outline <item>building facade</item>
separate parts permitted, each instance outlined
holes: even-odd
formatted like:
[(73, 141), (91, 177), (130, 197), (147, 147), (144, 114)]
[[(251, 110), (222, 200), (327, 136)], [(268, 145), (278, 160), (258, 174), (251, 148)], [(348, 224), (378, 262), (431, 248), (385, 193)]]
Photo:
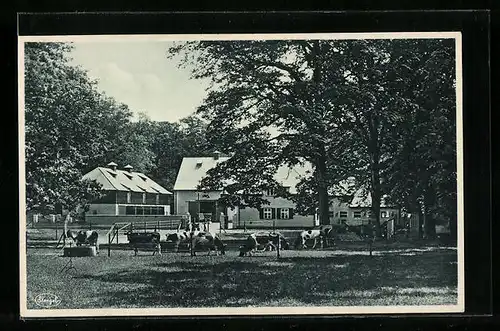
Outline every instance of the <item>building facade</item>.
[(130, 216), (159, 215), (170, 215), (173, 194), (142, 173), (132, 171), (132, 167), (128, 165), (122, 170), (117, 168), (116, 164), (112, 162), (105, 167), (98, 167), (83, 176), (84, 179), (93, 180), (101, 184), (104, 192), (103, 197), (90, 203), (88, 211), (84, 214), (95, 216), (125, 215)]
[[(221, 216), (229, 223), (228, 227), (243, 228), (268, 228), (272, 227), (289, 228), (305, 228), (320, 225), (316, 215), (300, 215), (296, 210), (295, 203), (288, 199), (277, 196), (272, 191), (262, 192), (263, 198), (269, 201), (269, 205), (264, 205), (260, 208), (241, 208), (237, 207), (231, 208), (222, 205), (219, 201), (223, 191), (198, 191), (197, 187), (208, 171), (221, 162), (227, 161), (228, 157), (222, 157), (217, 154), (212, 157), (187, 157), (183, 159), (176, 180), (174, 188), (174, 212), (178, 215), (188, 214), (196, 220), (209, 218), (213, 222), (221, 222)], [(350, 194), (338, 194), (330, 196), (329, 219), (330, 224), (340, 224), (344, 222), (350, 225), (368, 224), (371, 213), (370, 209), (371, 201), (369, 196), (363, 195), (362, 189)], [(290, 168), (286, 166), (279, 167), (274, 179), (279, 182), (293, 194), (297, 194), (296, 187), (302, 178), (312, 175), (312, 167), (308, 163)], [(381, 208), (381, 223), (391, 218), (399, 216), (399, 209), (382, 203)]]
[[(259, 209), (246, 207), (242, 208), (236, 207), (232, 208), (222, 205), (219, 201), (223, 191), (196, 191), (201, 179), (206, 176), (208, 170), (213, 168), (220, 162), (226, 161), (229, 157), (220, 157), (217, 152), (213, 157), (188, 157), (184, 158), (178, 173), (174, 189), (174, 209), (176, 214), (181, 215), (189, 213), (194, 219), (207, 218), (214, 222), (221, 222), (221, 216), (227, 223), (225, 227), (235, 227), (239, 228), (248, 227), (302, 227), (314, 225), (314, 215), (303, 216), (295, 212), (295, 205), (291, 200), (276, 196), (272, 191), (263, 192), (263, 197), (270, 203)], [(283, 166), (278, 169), (275, 179), (288, 189), (291, 194), (296, 193), (296, 186), (310, 169), (309, 165), (290, 168)]]

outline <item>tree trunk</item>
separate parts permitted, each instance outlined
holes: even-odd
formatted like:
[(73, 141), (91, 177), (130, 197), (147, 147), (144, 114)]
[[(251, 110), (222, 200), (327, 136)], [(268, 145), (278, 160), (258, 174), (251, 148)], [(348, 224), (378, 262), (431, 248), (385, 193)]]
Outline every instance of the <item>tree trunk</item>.
[(457, 229), (457, 215), (455, 214), (454, 214), (450, 215), (449, 227), (450, 229), (450, 238), (453, 243), (457, 242), (457, 234), (458, 236)]
[(371, 198), (371, 209), (374, 214), (375, 228), (375, 236), (381, 238), (380, 217), (381, 184), (380, 181), (380, 145), (378, 129), (380, 124), (378, 116), (374, 115), (369, 117), (368, 122), (369, 139), (368, 144), (368, 153), (370, 158), (371, 186), (370, 190)]
[(381, 238), (380, 213), (381, 192), (380, 185), (379, 157), (378, 152), (379, 151), (375, 151), (372, 157), (371, 178), (371, 188), (370, 192), (371, 196), (371, 207), (373, 214), (373, 219), (375, 222), (375, 232), (377, 237)]
[(431, 239), (437, 238), (436, 237), (435, 221), (430, 212), (430, 208), (429, 208), (433, 203), (433, 192), (429, 190), (427, 190), (424, 194), (424, 210), (425, 218), (424, 227), (424, 231), (426, 238)]
[(322, 157), (318, 159), (318, 163), (316, 166), (316, 170), (318, 185), (318, 193), (319, 211), (318, 209), (320, 224), (323, 225), (327, 225), (330, 223), (329, 218), (329, 206), (328, 191), (326, 179), (326, 159)]

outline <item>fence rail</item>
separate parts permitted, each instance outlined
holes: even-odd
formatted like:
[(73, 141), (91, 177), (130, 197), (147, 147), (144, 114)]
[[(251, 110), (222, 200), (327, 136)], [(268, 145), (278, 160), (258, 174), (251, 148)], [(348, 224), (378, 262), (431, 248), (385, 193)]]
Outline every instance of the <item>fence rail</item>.
[(110, 256), (111, 244), (116, 238), (116, 242), (118, 245), (118, 239), (120, 234), (124, 234), (136, 231), (139, 232), (141, 231), (146, 232), (149, 230), (157, 231), (178, 229), (183, 224), (184, 220), (184, 216), (179, 216), (177, 219), (171, 218), (167, 220), (152, 220), (148, 221), (126, 222), (116, 222), (112, 224), (109, 230), (106, 235), (108, 239), (108, 256)]

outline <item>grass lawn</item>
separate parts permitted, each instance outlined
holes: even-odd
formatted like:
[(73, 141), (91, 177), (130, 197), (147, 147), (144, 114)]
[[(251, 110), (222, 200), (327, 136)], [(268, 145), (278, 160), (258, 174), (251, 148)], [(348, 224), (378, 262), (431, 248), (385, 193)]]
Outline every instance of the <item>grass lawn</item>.
[(37, 309), (34, 298), (43, 293), (55, 293), (62, 301), (56, 308), (128, 308), (277, 306), (340, 306), (457, 304), (457, 257), (456, 250), (435, 247), (426, 249), (388, 250), (379, 250), (371, 257), (364, 251), (335, 250), (327, 251), (283, 251), (281, 259), (277, 260), (275, 253), (265, 252), (253, 257), (238, 257), (236, 251), (228, 251), (226, 256), (206, 256), (202, 253), (192, 258), (188, 253), (166, 253), (161, 256), (153, 256), (143, 251), (139, 256), (134, 256), (132, 251), (114, 250), (109, 258), (103, 249), (98, 257), (72, 258), (76, 270), (65, 273), (59, 272), (70, 258), (63, 258), (56, 249), (31, 248), (27, 250), (28, 309)]

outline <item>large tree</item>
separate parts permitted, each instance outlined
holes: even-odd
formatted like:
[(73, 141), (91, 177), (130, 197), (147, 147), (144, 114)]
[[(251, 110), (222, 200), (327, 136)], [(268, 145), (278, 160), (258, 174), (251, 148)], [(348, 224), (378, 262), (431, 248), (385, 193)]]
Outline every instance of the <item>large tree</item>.
[(209, 121), (208, 136), (209, 142), (231, 155), (230, 159), (213, 170), (203, 183), (205, 187), (220, 187), (222, 181), (227, 180), (226, 191), (239, 201), (243, 195), (248, 202), (257, 204), (261, 202), (258, 196), (266, 186), (279, 188), (279, 183), (273, 182), (273, 174), (280, 165), (294, 165), (309, 161), (312, 165), (321, 223), (328, 223), (328, 185), (337, 178), (328, 175), (329, 159), (346, 141), (333, 118), (339, 115), (330, 106), (330, 95), (335, 86), (331, 84), (334, 74), (325, 72), (333, 54), (333, 46), (330, 42), (314, 41), (268, 41), (194, 42), (183, 44), (170, 49), (170, 55), (184, 55), (182, 64), (192, 69), (193, 77), (210, 79), (212, 86), (203, 106), (197, 112)]
[(116, 138), (123, 131), (129, 120), (131, 114), (127, 107), (99, 93), (96, 88), (96, 82), (89, 79), (85, 71), (69, 64), (69, 56), (72, 46), (64, 43), (25, 43), (25, 90), (25, 143), (27, 208), (48, 212), (54, 212), (57, 205), (61, 205), (72, 212), (79, 205), (94, 198), (99, 195), (99, 186), (95, 183), (82, 180), (83, 172), (101, 164), (111, 152), (117, 150), (120, 145)]
[[(355, 176), (359, 186), (365, 187), (371, 196), (374, 221), (380, 236), (380, 202), (385, 193), (393, 193), (398, 202), (404, 201), (397, 195), (403, 192), (390, 188), (398, 185), (407, 187), (413, 177), (423, 189), (422, 197), (426, 199), (425, 205), (435, 205), (438, 198), (442, 201), (454, 199), (452, 194), (436, 194), (438, 185), (452, 187), (454, 175), (452, 167), (442, 167), (453, 154), (453, 136), (449, 128), (442, 130), (453, 114), (453, 76), (453, 48), (447, 40), (356, 40), (336, 41), (314, 40), (293, 40), (289, 41), (206, 41), (185, 43), (169, 49), (171, 56), (183, 54), (181, 64), (192, 69), (193, 78), (209, 79), (212, 85), (203, 105), (197, 111), (209, 121), (208, 140), (232, 156), (228, 161), (213, 169), (202, 183), (203, 187), (218, 188), (224, 183), (228, 192), (238, 204), (253, 198), (255, 206), (262, 202), (257, 196), (266, 185), (279, 187), (272, 176), (278, 166), (284, 164), (293, 165), (306, 161), (313, 165), (314, 172), (308, 183), (304, 182), (299, 186), (311, 194), (315, 194), (321, 223), (328, 223), (328, 190), (348, 177)], [(419, 140), (433, 143), (440, 142), (440, 146), (448, 146), (446, 154), (434, 154), (434, 166), (423, 174), (415, 167), (398, 168), (394, 160), (404, 155), (397, 147), (406, 143), (402, 127), (420, 125), (425, 128)], [(447, 181), (432, 180), (436, 176)], [(433, 114), (440, 116), (432, 122)], [(399, 177), (396, 184), (389, 181)]]
[(389, 133), (392, 143), (390, 152), (391, 158), (386, 176), (386, 188), (393, 198), (413, 214), (420, 214), (419, 219), (424, 221), (424, 233), (429, 237), (435, 236), (435, 221), (449, 222), (452, 235), (456, 236), (457, 197), (456, 120), (455, 63), (454, 40), (429, 40), (425, 42), (407, 41), (406, 51), (411, 52), (413, 56), (406, 56), (407, 60), (414, 62), (407, 67), (408, 77), (415, 88), (403, 91), (413, 102), (402, 115), (405, 119)]

